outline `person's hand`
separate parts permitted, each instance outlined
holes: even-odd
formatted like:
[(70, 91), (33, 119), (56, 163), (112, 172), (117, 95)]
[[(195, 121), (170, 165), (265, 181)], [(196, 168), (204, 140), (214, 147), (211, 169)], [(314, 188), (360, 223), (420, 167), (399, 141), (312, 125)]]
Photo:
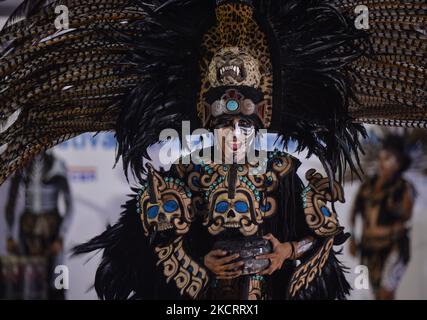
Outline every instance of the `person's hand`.
[(262, 238), (269, 240), (272, 244), (273, 248), (273, 252), (268, 254), (261, 255), (256, 257), (256, 259), (270, 259), (270, 266), (266, 269), (257, 274), (264, 275), (270, 275), (277, 270), (281, 269), (284, 261), (290, 258), (292, 254), (292, 246), (289, 242), (285, 243), (282, 243), (271, 234), (266, 235)]
[(7, 245), (6, 243), (7, 251), (10, 254), (17, 254), (18, 252), (18, 246), (14, 239), (10, 237), (7, 240)]
[(57, 239), (51, 244), (50, 249), (50, 253), (53, 255), (57, 255), (62, 251), (63, 245), (62, 241), (61, 239)]
[(240, 268), (244, 263), (243, 261), (235, 262), (231, 262), (239, 257), (239, 254), (229, 255), (227, 257), (227, 252), (222, 250), (213, 250), (206, 255), (204, 259), (204, 264), (211, 272), (215, 274), (217, 279), (233, 279), (238, 277), (242, 274), (242, 270)]
[(354, 238), (353, 237), (350, 241), (349, 246), (349, 251), (352, 256), (355, 257), (357, 256), (357, 244)]

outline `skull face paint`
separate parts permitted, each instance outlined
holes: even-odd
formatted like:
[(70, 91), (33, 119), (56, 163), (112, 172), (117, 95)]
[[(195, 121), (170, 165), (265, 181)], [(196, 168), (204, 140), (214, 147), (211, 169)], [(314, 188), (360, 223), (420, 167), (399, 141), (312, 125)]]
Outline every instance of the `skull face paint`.
[(254, 148), (256, 132), (256, 126), (250, 119), (243, 117), (229, 117), (225, 116), (217, 119), (213, 124), (215, 131), (215, 146), (219, 149), (223, 163), (227, 164), (236, 163), (244, 163), (247, 154), (250, 148)]

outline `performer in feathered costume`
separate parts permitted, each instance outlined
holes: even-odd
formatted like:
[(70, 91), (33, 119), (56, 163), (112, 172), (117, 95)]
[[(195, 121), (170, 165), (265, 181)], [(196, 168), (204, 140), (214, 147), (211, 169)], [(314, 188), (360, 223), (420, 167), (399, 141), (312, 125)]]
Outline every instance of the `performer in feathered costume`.
[(383, 139), (381, 150), (378, 156), (377, 172), (366, 180), (360, 187), (355, 198), (351, 215), (351, 227), (354, 229), (359, 213), (362, 221), (362, 235), (358, 241), (353, 237), (350, 243), (350, 252), (355, 256), (360, 253), (361, 263), (368, 266), (370, 280), (376, 300), (391, 300), (395, 298), (395, 293), (410, 261), (410, 234), (408, 224), (411, 218), (416, 196), (416, 191), (413, 185), (404, 178), (404, 172), (409, 169), (412, 161), (404, 136), (388, 135)]
[[(187, 298), (192, 299), (343, 299), (350, 289), (333, 247), (341, 245), (349, 236), (339, 224), (333, 203), (344, 199), (340, 181), (347, 166), (357, 172), (360, 135), (364, 135), (363, 123), (426, 127), (426, 4), (422, 1), (349, 0), (345, 1), (204, 0), (134, 1), (103, 0), (89, 1), (68, 0), (25, 2), (7, 23), (1, 34), (2, 52), (0, 74), (0, 120), (7, 124), (0, 136), (5, 151), (1, 154), (0, 175), (1, 182), (41, 151), (83, 132), (115, 130), (118, 142), (118, 158), (122, 157), (126, 174), (129, 167), (141, 184), (127, 204), (120, 220), (101, 235), (76, 248), (76, 254), (104, 248), (103, 259), (96, 274), (95, 287), (100, 298), (109, 299)], [(204, 158), (196, 163), (177, 163), (167, 173), (142, 164), (148, 147), (158, 142), (162, 129), (181, 129), (183, 119), (190, 121), (192, 129), (205, 128), (218, 133), (220, 143), (215, 144), (221, 155), (231, 150), (233, 162), (226, 164)], [(304, 186), (297, 174), (299, 160), (281, 151), (269, 152), (264, 160), (242, 162), (240, 136), (252, 144), (257, 131), (262, 129), (277, 133), (284, 143), (293, 140), (298, 141), (298, 148), (318, 157), (325, 168), (326, 178), (312, 169), (305, 174), (309, 185)], [(54, 28), (55, 6), (65, 4), (69, 10), (70, 29), (58, 31)], [(366, 4), (370, 15), (370, 30), (358, 30), (355, 26), (355, 6)], [(232, 143), (221, 143), (230, 131), (233, 138)], [(261, 164), (267, 169), (257, 172)]]

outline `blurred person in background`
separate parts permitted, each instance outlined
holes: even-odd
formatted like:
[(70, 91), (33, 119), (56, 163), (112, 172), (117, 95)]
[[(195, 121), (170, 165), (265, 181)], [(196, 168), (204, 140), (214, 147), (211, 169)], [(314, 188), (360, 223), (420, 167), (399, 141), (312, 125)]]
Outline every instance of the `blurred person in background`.
[[(67, 232), (71, 217), (71, 196), (69, 184), (67, 178), (67, 171), (65, 163), (50, 152), (46, 152), (36, 157), (23, 171), (13, 176), (10, 186), (8, 199), (5, 210), (7, 226), (7, 250), (11, 257), (8, 261), (10, 265), (19, 264), (14, 270), (21, 270), (19, 275), (14, 277), (23, 278), (22, 283), (15, 285), (15, 289), (5, 293), (6, 298), (14, 297), (20, 299), (41, 299), (45, 298), (57, 300), (64, 300), (64, 291), (55, 289), (53, 277), (55, 266), (61, 263), (64, 237)], [(25, 189), (25, 203), (24, 210), (20, 217), (18, 226), (19, 234), (19, 241), (15, 240), (13, 236), (14, 224), (16, 219), (15, 214), (19, 188), (22, 183)], [(60, 212), (59, 205), (62, 196), (65, 205), (62, 213)], [(3, 269), (7, 268), (3, 261)]]
[(377, 173), (365, 181), (361, 186), (356, 197), (351, 216), (351, 228), (355, 229), (356, 219), (359, 214), (362, 220), (362, 235), (359, 242), (353, 236), (350, 246), (350, 251), (353, 256), (360, 254), (362, 264), (368, 267), (371, 285), (376, 299), (381, 300), (390, 300), (395, 298), (395, 294), (410, 259), (410, 243), (407, 224), (411, 218), (415, 195), (415, 189), (403, 176), (404, 172), (408, 169), (411, 163), (411, 158), (405, 150), (405, 144), (403, 138), (395, 135), (390, 135), (384, 139), (382, 148), (379, 153)]

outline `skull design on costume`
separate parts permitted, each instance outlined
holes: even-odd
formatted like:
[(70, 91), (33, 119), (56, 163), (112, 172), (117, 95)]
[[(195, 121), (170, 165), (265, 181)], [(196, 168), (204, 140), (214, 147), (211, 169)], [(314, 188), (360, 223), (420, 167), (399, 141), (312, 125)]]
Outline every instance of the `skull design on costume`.
[(238, 230), (244, 235), (247, 236), (253, 235), (257, 232), (258, 228), (263, 222), (265, 218), (270, 216), (275, 212), (276, 204), (273, 198), (267, 197), (265, 204), (261, 203), (253, 195), (250, 190), (246, 190), (245, 188), (238, 188), (233, 198), (230, 198), (227, 190), (225, 188), (223, 191), (219, 190), (213, 195), (213, 206), (210, 211), (210, 213), (205, 220), (205, 225), (208, 225), (208, 229), (211, 234), (215, 235), (227, 230), (233, 229)]
[(191, 191), (185, 187), (184, 182), (179, 179), (168, 177), (163, 178), (149, 166), (148, 182), (140, 192), (138, 198), (138, 208), (141, 218), (145, 236), (150, 237), (151, 242), (156, 242), (163, 243), (172, 241), (188, 232), (192, 218), (190, 209), (191, 203)]
[(253, 234), (257, 228), (257, 224), (262, 221), (262, 217), (254, 211), (253, 205), (250, 204), (248, 197), (244, 192), (237, 193), (235, 199), (229, 199), (226, 191), (217, 195), (214, 207), (212, 211), (212, 223), (209, 230), (214, 233), (219, 232), (225, 229), (239, 229), (247, 234)]

